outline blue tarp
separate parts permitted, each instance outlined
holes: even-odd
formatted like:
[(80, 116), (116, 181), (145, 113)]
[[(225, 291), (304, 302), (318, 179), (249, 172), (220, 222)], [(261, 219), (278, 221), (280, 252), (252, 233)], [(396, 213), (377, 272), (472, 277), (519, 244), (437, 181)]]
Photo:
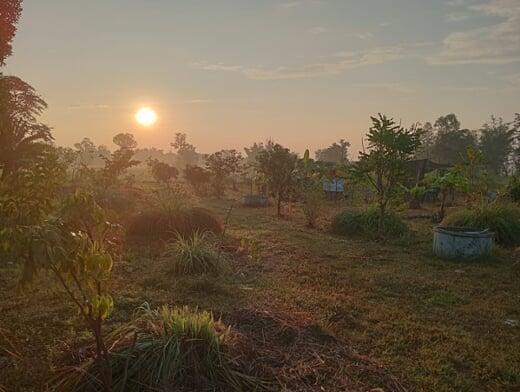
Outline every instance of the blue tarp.
[(337, 178), (339, 179), (325, 180), (323, 182), (323, 190), (327, 192), (336, 192), (340, 193), (344, 192), (344, 187), (345, 183), (344, 179), (341, 179)]

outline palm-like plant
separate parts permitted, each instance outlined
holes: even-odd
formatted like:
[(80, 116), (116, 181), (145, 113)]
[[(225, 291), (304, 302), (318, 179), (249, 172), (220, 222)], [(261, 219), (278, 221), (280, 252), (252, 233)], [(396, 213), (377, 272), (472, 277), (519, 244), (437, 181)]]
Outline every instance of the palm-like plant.
[(47, 105), (43, 99), (38, 95), (32, 86), (17, 77), (0, 75), (0, 169), (2, 173), (2, 178), (12, 173), (32, 160), (35, 156), (39, 156), (53, 139), (51, 132), (51, 128), (37, 121), (37, 117), (46, 109)]

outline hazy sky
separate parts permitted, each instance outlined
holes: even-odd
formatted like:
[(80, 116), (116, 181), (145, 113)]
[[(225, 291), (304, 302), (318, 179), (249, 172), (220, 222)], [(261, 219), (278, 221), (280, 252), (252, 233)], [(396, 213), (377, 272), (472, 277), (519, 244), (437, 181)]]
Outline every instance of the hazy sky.
[[(202, 153), (224, 148), (238, 148), (270, 138), (300, 152), (307, 148), (314, 150), (341, 138), (351, 141), (355, 155), (372, 113), (384, 112), (408, 124), (417, 121), (433, 121), (440, 115), (455, 111), (465, 127), (477, 128), (493, 113), (509, 120), (520, 108), (520, 0), (183, 0), (24, 0), (24, 10), (6, 73), (16, 74), (33, 85), (50, 105), (44, 119), (53, 127), (58, 144), (71, 145), (88, 135), (96, 144), (106, 144), (112, 148), (111, 137), (119, 131), (133, 131), (140, 145), (167, 148), (175, 131), (184, 131)], [(157, 110), (159, 121), (150, 129), (135, 124), (134, 112), (145, 104)]]

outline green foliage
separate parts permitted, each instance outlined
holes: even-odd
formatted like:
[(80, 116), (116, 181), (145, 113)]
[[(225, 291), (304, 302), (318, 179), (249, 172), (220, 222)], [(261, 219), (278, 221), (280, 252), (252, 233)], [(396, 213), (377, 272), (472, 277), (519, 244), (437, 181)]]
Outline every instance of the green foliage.
[(520, 203), (520, 176), (516, 175), (518, 176), (513, 176), (509, 178), (509, 182), (507, 188), (507, 194), (510, 199), (514, 202), (516, 203)]
[(276, 143), (272, 148), (260, 151), (256, 157), (258, 165), (258, 169), (268, 186), (269, 191), (277, 200), (277, 215), (281, 217), (281, 203), (289, 194), (294, 186), (293, 176), (297, 163), (297, 155), (293, 153), (288, 149)]
[(398, 215), (393, 212), (386, 211), (383, 220), (383, 230), (381, 232), (379, 226), (379, 210), (376, 208), (371, 208), (362, 211), (356, 210), (347, 210), (335, 216), (332, 223), (332, 230), (335, 234), (344, 235), (361, 235), (371, 238), (375, 238), (380, 233), (387, 237), (398, 238), (410, 232)]
[(0, 5), (0, 26), (2, 26), (0, 37), (0, 66), (5, 65), (5, 59), (12, 54), (12, 48), (11, 44), (16, 32), (16, 25), (20, 17), (22, 9), (21, 4), (21, 0), (4, 0)]
[(224, 269), (226, 263), (218, 248), (209, 236), (207, 232), (200, 232), (196, 231), (191, 235), (187, 237), (178, 236), (176, 241), (167, 245), (164, 256), (171, 263), (174, 274), (185, 274), (189, 275), (204, 274), (218, 274)]
[(441, 163), (450, 164), (455, 164), (459, 162), (464, 154), (465, 149), (469, 146), (477, 146), (477, 141), (475, 135), (467, 129), (460, 129), (461, 125), (455, 114), (449, 114), (445, 116), (442, 116), (435, 122), (434, 126), (437, 131), (431, 153), (434, 160)]
[(349, 142), (342, 139), (337, 143), (335, 142), (330, 146), (324, 149), (320, 149), (315, 152), (315, 157), (317, 161), (327, 162), (339, 164), (344, 165), (348, 163), (348, 150), (350, 146)]
[(371, 117), (373, 124), (367, 135), (368, 142), (367, 151), (361, 151), (359, 161), (352, 171), (353, 176), (356, 181), (366, 183), (374, 189), (377, 195), (377, 200), (379, 211), (379, 232), (383, 235), (384, 218), (387, 205), (399, 192), (405, 176), (404, 164), (413, 156), (420, 144), (421, 131), (415, 128), (405, 129), (384, 115), (380, 114), (378, 118)]
[[(113, 382), (112, 387), (113, 392), (160, 390), (194, 390), (231, 391), (260, 390), (262, 385), (256, 379), (238, 371), (235, 364), (230, 358), (228, 353), (231, 330), (209, 312), (194, 310), (187, 307), (172, 308), (164, 306), (152, 311), (147, 303), (140, 308), (135, 320), (119, 328), (107, 337), (107, 343), (113, 346), (112, 365)], [(52, 382), (57, 390), (72, 392), (86, 392), (97, 391), (99, 387), (99, 372), (92, 362), (86, 362), (79, 368), (64, 368)]]
[(512, 122), (508, 123), (504, 122), (502, 118), (497, 118), (492, 116), (489, 122), (484, 124), (480, 130), (479, 147), (482, 153), (484, 163), (490, 170), (496, 174), (507, 174), (510, 158), (514, 150), (514, 140), (517, 130)]
[(496, 242), (501, 245), (507, 247), (514, 247), (520, 245), (520, 208), (511, 204), (492, 204), (477, 208), (460, 210), (447, 216), (442, 225), (465, 227), (477, 229), (488, 229), (494, 233)]
[(206, 168), (209, 173), (211, 173), (214, 194), (219, 197), (223, 196), (225, 189), (225, 180), (230, 176), (234, 174), (238, 171), (240, 162), (242, 158), (241, 154), (235, 150), (223, 150), (214, 153), (207, 157), (206, 162)]
[(459, 191), (468, 192), (470, 188), (469, 180), (459, 170), (452, 169), (443, 174), (435, 171), (426, 176), (425, 180), (431, 187), (439, 189), (441, 196), (441, 201), (440, 208), (435, 219), (438, 222), (442, 221), (445, 215), (445, 206), (447, 198), (450, 192)]
[(48, 107), (45, 102), (29, 84), (14, 76), (5, 76), (0, 74), (0, 174), (2, 178), (14, 173), (21, 168), (31, 166), (33, 161), (41, 156), (48, 147), (52, 140), (51, 129), (36, 119)]

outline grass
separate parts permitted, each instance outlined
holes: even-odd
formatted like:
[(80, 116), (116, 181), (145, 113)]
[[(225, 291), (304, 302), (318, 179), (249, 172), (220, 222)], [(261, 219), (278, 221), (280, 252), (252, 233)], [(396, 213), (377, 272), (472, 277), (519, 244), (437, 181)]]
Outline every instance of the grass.
[(127, 236), (131, 242), (134, 241), (140, 242), (144, 240), (151, 241), (174, 239), (179, 236), (189, 236), (198, 231), (210, 231), (216, 233), (221, 232), (222, 228), (219, 219), (208, 209), (197, 207), (187, 207), (171, 210), (157, 209), (147, 210), (132, 217), (128, 223), (127, 232)]
[(172, 267), (172, 271), (176, 274), (185, 274), (189, 275), (206, 274), (217, 274), (223, 271), (226, 266), (226, 258), (210, 238), (207, 232), (196, 232), (185, 238), (179, 236), (176, 241), (172, 242), (166, 246), (164, 257), (168, 260)]
[[(140, 307), (137, 318), (112, 332), (107, 338), (107, 342), (112, 348), (112, 362), (113, 391), (134, 391), (169, 390), (174, 387), (192, 390), (237, 391), (261, 389), (262, 384), (257, 380), (238, 371), (236, 365), (227, 353), (232, 328), (226, 326), (222, 321), (215, 319), (210, 312), (194, 310), (187, 307), (169, 307), (165, 306), (153, 311), (147, 303)], [(53, 382), (53, 388), (60, 391), (74, 392), (93, 391), (99, 390), (101, 384), (96, 366), (90, 360), (79, 366), (70, 366), (60, 369)]]
[(494, 233), (495, 239), (498, 244), (507, 247), (514, 247), (520, 245), (520, 208), (512, 204), (494, 204), (486, 206), (470, 209), (462, 209), (447, 216), (443, 223), (445, 225), (450, 226), (467, 227), (477, 229), (488, 229)]
[[(379, 212), (375, 207), (362, 210), (358, 210), (348, 209), (336, 215), (332, 222), (332, 231), (337, 234), (342, 235), (361, 235), (370, 238), (376, 238), (378, 235), (378, 228)], [(383, 235), (386, 237), (398, 238), (403, 236), (408, 233), (408, 229), (399, 216), (395, 212), (389, 211), (385, 214), (383, 227), (384, 225)]]
[[(519, 329), (504, 322), (509, 319), (520, 320), (520, 269), (517, 253), (501, 248), (493, 260), (474, 264), (456, 261), (445, 262), (433, 257), (431, 250), (431, 223), (426, 219), (410, 219), (405, 222), (417, 234), (417, 239), (406, 246), (368, 241), (358, 236), (336, 237), (323, 230), (307, 228), (303, 211), (294, 204), (287, 220), (276, 219), (273, 207), (260, 210), (236, 207), (233, 211), (227, 233), (236, 240), (253, 234), (261, 243), (258, 258), (235, 257), (233, 271), (215, 277), (183, 275), (173, 278), (165, 272), (170, 264), (158, 255), (136, 248), (114, 267), (114, 282), (111, 288), (116, 308), (106, 327), (114, 331), (131, 318), (134, 309), (145, 301), (156, 307), (165, 304), (211, 309), (237, 330), (244, 361), (240, 367), (279, 381), (288, 390), (317, 390), (321, 386), (328, 391), (364, 391), (376, 388), (397, 392), (402, 384), (408, 391), (510, 391), (518, 388), (520, 381)], [(11, 266), (1, 266), (0, 271), (0, 327), (10, 331), (20, 358), (10, 358), (0, 363), (0, 383), (9, 391), (31, 392), (45, 390), (45, 382), (52, 373), (52, 364), (60, 363), (63, 351), (71, 358), (80, 358), (85, 339), (82, 326), (73, 309), (64, 302), (59, 292), (36, 289), (21, 292), (16, 289), (16, 270)], [(205, 199), (204, 206), (224, 215), (230, 202)], [(324, 221), (344, 210), (345, 205), (328, 204), (324, 210)], [(339, 343), (318, 336), (315, 332), (321, 328), (336, 336)]]

